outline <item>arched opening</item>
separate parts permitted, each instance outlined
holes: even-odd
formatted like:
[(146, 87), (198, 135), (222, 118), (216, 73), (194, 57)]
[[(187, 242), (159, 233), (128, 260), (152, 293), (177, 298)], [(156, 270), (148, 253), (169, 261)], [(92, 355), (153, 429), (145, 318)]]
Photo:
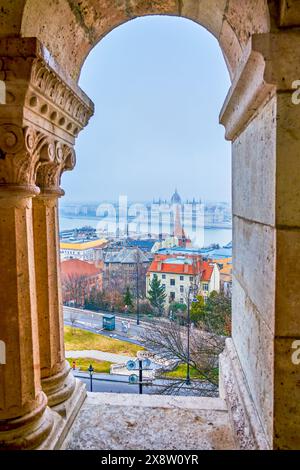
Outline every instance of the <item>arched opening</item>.
[[(156, 351), (156, 358), (172, 365), (163, 375), (178, 378), (174, 386), (163, 389), (171, 393), (208, 395), (209, 380), (203, 384), (198, 379), (202, 370), (209, 368), (215, 394), (218, 388), (217, 365), (222, 341), (211, 348), (209, 363), (200, 365), (201, 358), (194, 352), (199, 372), (192, 365), (193, 389), (184, 386), (189, 350), (186, 345), (187, 331), (194, 336), (204, 329), (211, 335), (230, 335), (230, 319), (232, 274), (231, 156), (230, 144), (224, 138), (224, 130), (219, 123), (219, 112), (230, 85), (230, 78), (218, 43), (209, 32), (190, 20), (175, 17), (149, 16), (131, 21), (113, 30), (91, 52), (81, 72), (79, 84), (95, 103), (95, 114), (86, 131), (78, 139), (76, 146), (77, 164), (75, 170), (63, 176), (63, 185), (66, 195), (62, 200), (60, 222), (63, 287), (67, 336), (67, 356), (70, 364), (81, 365), (80, 377), (90, 363), (101, 370), (101, 364), (86, 351), (82, 357), (72, 346), (78, 339), (78, 331), (73, 327), (87, 328), (99, 334), (103, 325), (103, 315), (117, 315), (112, 333), (119, 341), (141, 344), (144, 332), (143, 321), (151, 321), (154, 329), (161, 316), (174, 329), (178, 322), (184, 339), (182, 346), (186, 351), (186, 358), (180, 360), (180, 347), (170, 362), (171, 350), (165, 351), (169, 361), (163, 355), (163, 336), (160, 351)], [(154, 276), (158, 278), (165, 295), (159, 310), (150, 294)], [(211, 317), (219, 315), (214, 328), (201, 320), (212, 307)], [(161, 377), (153, 381), (153, 388), (145, 387), (145, 393), (157, 393)], [(111, 386), (111, 391), (138, 391), (138, 387), (125, 387), (123, 382), (120, 388)], [(108, 390), (106, 384), (95, 381), (94, 391)], [(110, 380), (117, 380), (117, 368), (112, 364)], [(217, 314), (217, 306), (224, 302), (225, 313)], [(187, 296), (191, 287), (193, 291), (194, 306)], [(97, 246), (93, 251), (89, 248), (91, 239)], [(91, 274), (84, 274), (91, 266), (95, 268)], [(99, 337), (99, 357), (109, 345), (102, 351)], [(111, 354), (117, 345), (111, 340)], [(161, 268), (156, 264), (163, 258)], [(100, 277), (95, 283), (96, 271)], [(134, 260), (138, 254), (142, 261)], [(196, 330), (190, 333), (191, 324)]]
[[(11, 441), (4, 432), (16, 417), (25, 417), (18, 435), (25, 436), (28, 447), (38, 447), (53, 427), (46, 415), (56, 418), (47, 405), (67, 416), (67, 402), (75, 390), (65, 365), (62, 337), (56, 230), (60, 172), (74, 166), (73, 147), (76, 135), (85, 126), (92, 111), (92, 105), (76, 84), (84, 61), (91, 49), (113, 28), (135, 17), (156, 14), (166, 14), (190, 18), (212, 32), (219, 42), (232, 78), (232, 85), (221, 114), (227, 137), (233, 141), (233, 199), (235, 258), (233, 304), (233, 338), (221, 360), (223, 394), (242, 448), (299, 448), (298, 368), (291, 358), (299, 333), (298, 309), (300, 289), (298, 267), (292, 269), (299, 245), (298, 175), (299, 171), (299, 108), (289, 97), (294, 91), (292, 84), (298, 79), (297, 59), (299, 55), (298, 2), (254, 0), (177, 1), (169, 0), (162, 2), (137, 0), (114, 2), (59, 0), (45, 4), (37, 0), (4, 1), (0, 14), (1, 77), (6, 83), (6, 104), (0, 107), (1, 244), (4, 255), (1, 260), (2, 291), (0, 300), (5, 312), (0, 317), (1, 334), (14, 369), (1, 364), (1, 384), (6, 396), (0, 411), (0, 431), (7, 446), (18, 447), (18, 438)], [(26, 425), (41, 418), (41, 432), (37, 435)], [(15, 375), (24, 386), (10, 394)], [(12, 241), (10, 250), (6, 249), (7, 238)], [(42, 360), (48, 363), (41, 368), (41, 381), (39, 371)], [(39, 317), (36, 322), (36, 302)], [(15, 322), (9, 321), (13, 312)]]

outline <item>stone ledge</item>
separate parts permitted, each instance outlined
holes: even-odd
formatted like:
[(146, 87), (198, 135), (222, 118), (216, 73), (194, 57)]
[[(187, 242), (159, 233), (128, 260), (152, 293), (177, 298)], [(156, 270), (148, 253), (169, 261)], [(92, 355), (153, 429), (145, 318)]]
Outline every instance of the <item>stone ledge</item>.
[(200, 397), (183, 397), (171, 396), (149, 395), (118, 394), (108, 393), (95, 393), (87, 392), (87, 399), (84, 406), (108, 405), (117, 406), (129, 406), (127, 407), (135, 406), (145, 408), (153, 407), (166, 408), (191, 409), (192, 410), (208, 410), (223, 411), (227, 412), (227, 407), (225, 402), (222, 398)]
[(236, 449), (224, 399), (215, 398), (177, 397), (164, 396), (98, 393), (88, 393), (88, 397), (78, 415), (62, 447), (65, 450), (134, 450), (138, 449), (175, 450), (231, 450)]

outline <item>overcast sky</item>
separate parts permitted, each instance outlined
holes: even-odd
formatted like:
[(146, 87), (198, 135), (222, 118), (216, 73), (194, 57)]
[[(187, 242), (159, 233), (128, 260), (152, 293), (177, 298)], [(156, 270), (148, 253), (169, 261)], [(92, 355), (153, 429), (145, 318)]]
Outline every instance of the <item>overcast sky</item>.
[(63, 176), (62, 185), (66, 192), (66, 200), (85, 201), (115, 200), (121, 194), (127, 195), (130, 200), (150, 200), (154, 197), (169, 198), (175, 187), (184, 198), (200, 197), (206, 200), (231, 201), (231, 166), (230, 144), (224, 140), (224, 128), (218, 124), (219, 113), (230, 85), (229, 76), (219, 45), (213, 36), (203, 28), (189, 20), (173, 17), (156, 16), (136, 19), (117, 28), (105, 37), (90, 53), (82, 70), (80, 86), (95, 103), (96, 111), (89, 125), (80, 135), (76, 143), (77, 163), (76, 168)]

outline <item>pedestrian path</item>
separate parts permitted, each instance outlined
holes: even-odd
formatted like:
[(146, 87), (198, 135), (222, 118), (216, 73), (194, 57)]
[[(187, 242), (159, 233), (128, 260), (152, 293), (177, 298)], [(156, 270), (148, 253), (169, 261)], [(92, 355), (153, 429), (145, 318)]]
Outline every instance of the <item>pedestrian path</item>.
[(88, 358), (97, 360), (102, 361), (106, 361), (111, 362), (115, 364), (123, 364), (127, 362), (127, 361), (131, 359), (135, 359), (135, 357), (116, 354), (114, 353), (104, 352), (96, 350), (84, 350), (78, 351), (66, 351), (66, 357), (69, 358)]

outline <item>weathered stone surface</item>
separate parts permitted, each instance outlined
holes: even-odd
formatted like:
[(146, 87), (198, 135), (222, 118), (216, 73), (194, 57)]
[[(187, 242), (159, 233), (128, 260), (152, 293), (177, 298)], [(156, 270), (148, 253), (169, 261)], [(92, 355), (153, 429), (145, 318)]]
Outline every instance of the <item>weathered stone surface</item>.
[[(221, 45), (232, 76), (241, 53), (251, 34), (268, 31), (269, 25), (269, 15), (266, 2), (262, 0), (247, 0), (242, 3), (236, 0), (227, 1), (223, 0), (172, 0), (132, 0), (128, 1), (122, 0), (115, 2), (111, 0), (103, 0), (100, 5), (98, 0), (84, 0), (80, 2), (73, 0), (64, 0), (50, 1), (44, 4), (37, 0), (27, 0), (22, 22), (22, 36), (37, 36), (47, 47), (59, 63), (63, 64), (73, 78), (77, 78), (83, 63), (90, 50), (103, 37), (115, 27), (135, 17), (154, 14), (159, 15), (163, 14), (189, 17), (200, 23), (219, 39), (223, 20), (227, 23), (224, 27)], [(45, 24), (45, 18), (56, 18), (56, 21)], [(227, 41), (226, 34), (231, 36)]]
[(290, 26), (295, 26), (299, 25), (300, 21), (300, 16), (299, 1), (297, 0), (280, 0), (280, 25), (285, 27)]
[(251, 35), (257, 33), (264, 33), (269, 31), (270, 23), (268, 7), (267, 2), (259, 0), (243, 0), (243, 2), (236, 0), (229, 0), (226, 5), (225, 16), (227, 21), (232, 27), (243, 49), (248, 42)]
[(203, 0), (199, 1), (191, 0), (182, 0), (181, 15), (197, 22), (205, 27), (209, 31), (218, 39), (219, 39), (222, 27), (227, 0)]
[(228, 419), (228, 415), (225, 403), (222, 399), (172, 397), (148, 395), (136, 396), (122, 394), (88, 393), (88, 397), (76, 419), (72, 428), (63, 446), (66, 450), (111, 450), (130, 450), (134, 449), (149, 450), (189, 450), (236, 449)]
[[(299, 418), (300, 412), (300, 402), (299, 398), (300, 382), (300, 364), (293, 363), (292, 356), (295, 351), (292, 346), (296, 339), (298, 342), (298, 350), (299, 352), (300, 334), (296, 337), (284, 338), (276, 338), (274, 346), (275, 352), (275, 371), (274, 394), (275, 398), (274, 403), (274, 448), (279, 449), (300, 450), (300, 422)], [(300, 358), (300, 353), (298, 353), (296, 358)]]
[(2, 255), (0, 261), (0, 276), (2, 283), (0, 294), (1, 313), (0, 318), (0, 335), (6, 346), (6, 364), (0, 365), (0, 448), (16, 449), (25, 447), (30, 448), (35, 448), (50, 434), (53, 423), (53, 417), (47, 408), (47, 398), (41, 390), (39, 364), (39, 353), (35, 288), (31, 203), (31, 191), (19, 190), (3, 192), (0, 187), (0, 246)]
[(237, 280), (234, 277), (233, 284), (233, 330), (232, 335), (234, 343), (243, 371), (245, 375), (251, 396), (253, 400), (265, 433), (270, 447), (272, 448), (273, 442), (273, 415), (274, 397), (273, 393), (274, 387), (274, 349), (273, 334), (263, 319), (259, 312)]
[[(89, 52), (103, 36), (117, 26), (135, 17), (150, 14), (166, 14), (190, 17), (211, 31), (220, 42), (233, 82), (221, 114), (221, 122), (226, 126), (226, 137), (233, 141), (234, 223), (234, 247), (235, 278), (233, 293), (233, 340), (252, 401), (271, 448), (299, 448), (300, 396), (298, 369), (291, 362), (291, 340), (299, 339), (299, 270), (298, 266), (300, 214), (299, 205), (299, 136), (300, 108), (291, 102), (294, 80), (299, 80), (300, 32), (287, 26), (299, 26), (299, 10), (297, 1), (233, 0), (117, 0), (50, 0), (46, 2), (38, 0), (1, 0), (0, 14), (0, 80), (5, 80), (6, 104), (0, 106), (0, 243), (2, 250), (0, 269), (4, 287), (1, 292), (0, 333), (7, 344), (7, 355), (15, 367), (0, 366), (0, 439), (3, 447), (22, 448), (28, 447), (53, 448), (52, 434), (59, 433), (61, 419), (48, 408), (40, 383), (40, 356), (37, 327), (36, 292), (33, 240), (31, 199), (40, 190), (57, 191), (66, 153), (72, 158), (75, 139), (93, 112), (91, 103), (76, 84), (83, 63)], [(203, 404), (197, 409), (194, 423), (195, 411), (186, 409), (158, 404), (147, 408), (142, 403), (134, 410), (116, 402), (122, 435), (116, 427), (103, 422), (103, 416), (109, 417), (109, 400), (103, 405), (104, 416), (98, 408), (94, 415), (101, 432), (88, 423), (88, 411), (96, 407), (92, 404), (83, 409), (82, 423), (87, 423), (87, 429), (79, 428), (74, 443), (81, 438), (88, 448), (90, 436), (94, 445), (117, 447), (125, 443), (130, 448), (137, 443), (154, 448), (163, 435), (162, 448), (169, 448), (172, 429), (179, 430), (173, 441), (174, 448), (182, 448), (182, 442), (188, 442), (194, 448), (230, 447), (226, 410), (214, 409), (216, 402), (210, 402), (210, 410)], [(42, 359), (48, 374), (43, 385), (52, 401), (56, 385), (59, 396), (65, 376), (60, 327), (54, 304), (60, 304), (55, 252), (44, 242), (44, 259), (51, 264), (39, 273), (45, 287), (40, 298), (49, 315), (45, 322), (48, 336), (53, 333), (53, 344), (48, 337)], [(245, 429), (241, 431), (245, 446), (253, 447), (257, 434), (253, 420), (248, 434), (246, 419), (242, 419)], [(78, 402), (68, 407), (54, 401), (60, 413), (73, 418)], [(145, 418), (146, 409), (153, 425), (145, 436), (137, 423)], [(54, 226), (53, 215), (43, 219), (44, 241)], [(233, 406), (240, 411), (237, 401), (244, 395), (236, 393)], [(211, 433), (210, 419), (218, 423)], [(189, 425), (180, 431), (180, 425), (186, 419)], [(33, 425), (28, 427), (28, 420), (33, 416)], [(52, 284), (47, 277), (57, 278)], [(276, 24), (286, 27), (280, 31)]]
[(247, 380), (242, 368), (232, 339), (227, 338), (225, 349), (220, 356), (220, 369), (219, 373), (220, 381), (220, 397), (226, 400), (231, 423), (232, 423), (235, 438), (239, 448), (243, 450), (265, 450), (271, 448), (268, 443), (258, 415), (253, 400), (249, 391)]
[(300, 301), (300, 265), (298, 261), (298, 257), (300, 252), (300, 230), (277, 230), (276, 238), (277, 256), (277, 261), (278, 269), (276, 275), (276, 306), (275, 325), (276, 335), (282, 337), (300, 337), (300, 317), (299, 313)]
[(224, 56), (231, 78), (233, 78), (238, 66), (238, 64), (242, 55), (243, 50), (237, 37), (234, 32), (231, 25), (225, 19), (222, 24), (222, 28), (220, 34), (219, 42), (223, 52), (226, 50), (226, 55), (224, 52)]
[[(277, 142), (276, 151), (277, 155), (276, 174), (276, 222), (278, 226), (282, 226), (294, 228), (300, 228), (300, 148), (299, 144), (300, 128), (300, 105), (293, 104), (292, 99), (292, 92), (288, 93), (280, 93), (277, 98), (278, 117), (277, 118)], [(299, 81), (300, 79), (300, 71), (299, 73)]]
[(270, 330), (274, 333), (274, 326), (275, 320), (274, 316), (275, 300), (275, 261), (274, 257), (275, 247), (275, 233), (274, 228), (234, 216), (233, 220), (234, 234), (233, 244), (234, 266), (234, 273), (235, 277), (243, 288), (245, 294), (251, 301)]
[(234, 141), (232, 152), (233, 184), (233, 214), (247, 219), (270, 225), (275, 225), (275, 182), (276, 160), (276, 98), (274, 97), (249, 124), (242, 134)]

